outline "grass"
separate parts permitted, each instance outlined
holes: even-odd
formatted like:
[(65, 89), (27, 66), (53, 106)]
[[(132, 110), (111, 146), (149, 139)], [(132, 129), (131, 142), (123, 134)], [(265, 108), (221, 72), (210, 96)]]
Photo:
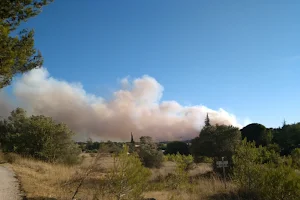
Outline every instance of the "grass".
[[(71, 199), (82, 177), (95, 158), (87, 154), (80, 155), (83, 159), (81, 165), (68, 166), (57, 164), (52, 164), (28, 158), (24, 158), (17, 156), (13, 159), (12, 166), (19, 178), (23, 189), (26, 194), (28, 200), (57, 199)], [(234, 192), (235, 188), (233, 184), (229, 183), (226, 191), (222, 180), (213, 175), (209, 176), (204, 175), (211, 173), (211, 167), (207, 164), (200, 164), (190, 171), (191, 181), (192, 182), (188, 187), (184, 187), (179, 190), (168, 189), (165, 184), (165, 179), (170, 173), (174, 172), (176, 165), (172, 162), (165, 162), (162, 168), (158, 169), (152, 169), (152, 176), (149, 182), (149, 186), (144, 193), (144, 197), (149, 198), (154, 198), (160, 200), (185, 200), (211, 199), (211, 197), (218, 194)], [(93, 198), (96, 193), (101, 191), (101, 188), (98, 183), (101, 182), (101, 178), (105, 175), (106, 171), (112, 166), (113, 160), (111, 156), (104, 156), (99, 159), (94, 171), (85, 179), (76, 197), (77, 200), (93, 200)]]

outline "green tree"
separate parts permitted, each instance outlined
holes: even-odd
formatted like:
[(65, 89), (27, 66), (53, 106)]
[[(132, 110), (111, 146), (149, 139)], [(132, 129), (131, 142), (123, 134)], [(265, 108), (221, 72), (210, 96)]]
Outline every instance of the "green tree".
[(242, 136), (243, 140), (245, 138), (247, 138), (248, 141), (254, 141), (258, 147), (259, 146), (261, 145), (265, 146), (271, 143), (272, 139), (272, 134), (271, 130), (269, 130), (264, 126), (261, 124), (256, 123), (252, 123), (241, 129)]
[(33, 116), (27, 117), (26, 113), (23, 109), (19, 108), (11, 112), (11, 116), (9, 116), (7, 120), (3, 120), (1, 123), (2, 136), (1, 139), (2, 146), (4, 151), (11, 152), (15, 152), (24, 155), (30, 156), (50, 162), (73, 163), (77, 161), (78, 155), (80, 152), (80, 150), (76, 144), (72, 140), (72, 136), (75, 134), (64, 124), (60, 123), (56, 123), (52, 118), (43, 116)]
[(205, 126), (211, 126), (210, 121), (208, 114), (208, 112), (205, 120)]
[(140, 158), (144, 165), (145, 166), (150, 168), (154, 167), (159, 168), (161, 165), (163, 161), (163, 153), (157, 149), (157, 147), (151, 137), (147, 136), (144, 136), (140, 138), (140, 145), (138, 153)]
[(283, 126), (281, 129), (276, 130), (276, 131), (274, 134), (274, 142), (278, 144), (279, 144), (280, 147), (282, 151), (280, 152), (285, 155), (286, 155), (291, 153), (293, 149), (298, 148), (300, 147), (300, 123), (294, 123), (296, 124), (291, 124)]
[(168, 154), (176, 154), (178, 153), (182, 155), (187, 155), (191, 152), (189, 152), (189, 148), (187, 144), (185, 142), (179, 141), (172, 141), (174, 142), (169, 142), (167, 145), (165, 153)]
[(221, 159), (221, 157), (226, 157), (230, 161), (231, 158), (235, 150), (235, 148), (240, 142), (241, 138), (241, 134), (238, 128), (232, 126), (221, 125), (212, 126), (204, 127), (201, 131), (199, 137), (192, 140), (191, 151), (196, 160), (198, 156), (203, 156), (212, 157), (216, 159)]
[(18, 73), (22, 73), (42, 65), (43, 59), (40, 52), (34, 48), (34, 31), (25, 29), (21, 30), (17, 36), (12, 36), (16, 34), (13, 32), (17, 29), (21, 22), (27, 21), (28, 19), (37, 15), (42, 11), (42, 7), (46, 5), (52, 1), (50, 0), (1, 0), (0, 3), (0, 52), (1, 52), (0, 59), (0, 89), (10, 84), (13, 76)]

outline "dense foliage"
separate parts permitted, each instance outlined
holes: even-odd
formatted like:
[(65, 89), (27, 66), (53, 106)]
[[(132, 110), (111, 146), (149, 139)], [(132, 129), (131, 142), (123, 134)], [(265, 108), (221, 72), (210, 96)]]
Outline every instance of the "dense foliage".
[(123, 150), (118, 155), (114, 157), (114, 163), (112, 168), (107, 174), (105, 178), (105, 187), (110, 195), (111, 194), (119, 200), (122, 199), (128, 199), (132, 200), (137, 199), (141, 199), (141, 195), (145, 188), (147, 184), (148, 179), (152, 173), (148, 169), (143, 166), (139, 158), (135, 154), (127, 155), (129, 149), (125, 146)]
[(291, 162), (286, 162), (285, 159), (280, 157), (279, 154), (274, 154), (274, 152), (267, 153), (270, 155), (273, 154), (274, 159), (269, 159), (269, 156), (266, 157), (265, 152), (269, 150), (262, 151), (263, 146), (257, 149), (254, 142), (250, 143), (245, 140), (243, 140), (241, 144), (237, 148), (235, 153), (233, 157), (234, 171), (234, 177), (240, 187), (240, 189), (246, 192), (255, 196), (255, 199), (270, 200), (284, 200), (282, 199), (289, 200), (297, 199), (300, 195), (300, 177), (296, 174), (295, 170), (291, 166)]
[(0, 141), (3, 151), (8, 152), (13, 152), (51, 162), (75, 163), (77, 160), (80, 150), (76, 144), (72, 140), (73, 132), (64, 124), (55, 122), (52, 118), (43, 116), (32, 116), (28, 117), (23, 109), (19, 108), (11, 112), (11, 115), (6, 119), (0, 121)]
[(21, 30), (16, 36), (15, 30), (17, 29), (21, 22), (27, 21), (28, 19), (37, 15), (42, 11), (42, 7), (46, 5), (52, 1), (48, 0), (1, 0), (0, 3), (0, 52), (0, 89), (8, 85), (11, 81), (13, 76), (18, 73), (22, 73), (32, 69), (36, 67), (40, 67), (43, 63), (43, 59), (40, 52), (37, 51), (34, 47), (34, 31), (26, 29)]
[(272, 135), (271, 130), (269, 130), (264, 126), (260, 124), (256, 123), (253, 123), (246, 126), (242, 129), (241, 128), (242, 139), (247, 138), (248, 141), (253, 141), (255, 142), (257, 146), (261, 145), (265, 146), (271, 143), (272, 139)]
[(144, 136), (140, 138), (140, 146), (138, 152), (140, 158), (144, 165), (145, 166), (151, 168), (155, 167), (156, 168), (160, 167), (163, 161), (163, 153), (157, 149), (157, 145), (156, 144), (152, 139), (152, 138), (148, 136)]
[(205, 126), (201, 131), (199, 136), (192, 140), (191, 150), (197, 162), (198, 157), (204, 156), (219, 159), (222, 157), (225, 157), (230, 160), (234, 152), (235, 148), (239, 143), (241, 138), (241, 134), (238, 128), (232, 126), (222, 125), (218, 125), (214, 126)]
[(294, 123), (296, 124), (291, 124), (282, 126), (282, 128), (276, 129), (273, 130), (274, 139), (273, 141), (279, 145), (281, 149), (281, 153), (284, 155), (290, 154), (292, 151), (292, 150), (296, 148), (300, 148), (300, 123)]
[(168, 154), (175, 154), (180, 153), (178, 154), (186, 155), (190, 154), (188, 145), (184, 142), (180, 141), (172, 141), (174, 142), (169, 142), (167, 145), (165, 153)]

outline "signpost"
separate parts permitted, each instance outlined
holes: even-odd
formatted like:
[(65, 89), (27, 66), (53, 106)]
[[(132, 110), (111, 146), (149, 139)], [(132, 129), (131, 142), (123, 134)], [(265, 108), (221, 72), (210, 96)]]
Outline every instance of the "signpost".
[(226, 180), (225, 171), (225, 167), (228, 167), (228, 161), (224, 161), (224, 157), (222, 157), (222, 161), (218, 161), (216, 162), (217, 168), (223, 168), (223, 175), (225, 188), (226, 190)]

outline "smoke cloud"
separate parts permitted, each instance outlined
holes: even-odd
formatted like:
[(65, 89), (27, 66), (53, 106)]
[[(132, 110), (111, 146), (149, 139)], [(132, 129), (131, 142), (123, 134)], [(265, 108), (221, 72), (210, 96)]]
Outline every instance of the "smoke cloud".
[[(13, 92), (16, 98), (30, 114), (41, 114), (52, 117), (56, 120), (66, 123), (71, 129), (75, 131), (77, 140), (85, 140), (89, 137), (94, 139), (129, 140), (132, 131), (136, 141), (141, 136), (147, 135), (159, 140), (189, 139), (198, 135), (199, 131), (204, 124), (204, 120), (208, 112), (212, 124), (224, 124), (238, 126), (240, 127), (235, 116), (227, 112), (221, 108), (218, 110), (213, 110), (201, 105), (193, 106), (185, 106), (181, 105), (175, 101), (161, 101), (164, 89), (154, 78), (146, 75), (130, 81), (127, 77), (120, 81), (121, 85), (120, 89), (114, 92), (112, 98), (108, 100), (92, 94), (88, 94), (80, 83), (71, 83), (51, 77), (45, 68), (31, 70), (13, 83)], [(7, 112), (9, 102), (2, 94), (0, 102), (0, 106), (1, 112)]]

